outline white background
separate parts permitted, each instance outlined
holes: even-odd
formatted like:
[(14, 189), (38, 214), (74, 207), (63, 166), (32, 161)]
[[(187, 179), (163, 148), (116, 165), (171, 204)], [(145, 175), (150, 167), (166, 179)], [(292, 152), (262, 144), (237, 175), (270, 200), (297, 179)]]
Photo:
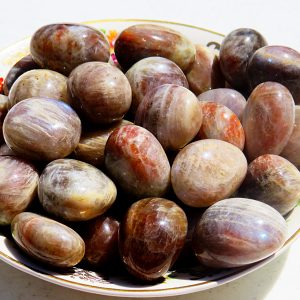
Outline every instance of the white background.
[[(128, 0), (124, 1), (90, 0), (73, 1), (53, 0), (48, 1), (36, 0), (0, 0), (0, 49), (5, 47), (31, 34), (39, 27), (48, 23), (57, 22), (78, 22), (96, 19), (115, 18), (138, 18), (157, 19), (181, 22), (211, 29), (225, 34), (239, 27), (251, 27), (256, 29), (264, 35), (270, 44), (281, 44), (300, 50), (300, 0), (277, 1), (263, 0), (242, 1), (224, 0), (217, 1), (211, 0), (180, 0), (161, 0), (157, 1), (149, 0)], [(198, 293), (187, 296), (171, 297), (170, 300), (180, 299), (223, 300), (259, 300), (263, 299), (274, 300), (281, 299), (300, 300), (300, 239), (291, 248), (277, 259), (265, 267), (229, 284), (211, 290)], [(50, 299), (61, 300), (94, 300), (99, 299), (106, 300), (114, 298), (86, 294), (53, 285), (27, 275), (0, 262), (0, 300), (33, 300), (37, 299), (42, 300)]]

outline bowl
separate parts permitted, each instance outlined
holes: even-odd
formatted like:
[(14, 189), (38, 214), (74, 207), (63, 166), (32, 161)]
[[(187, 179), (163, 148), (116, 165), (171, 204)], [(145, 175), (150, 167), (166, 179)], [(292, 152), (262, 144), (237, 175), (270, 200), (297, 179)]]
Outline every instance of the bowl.
[[(164, 297), (191, 293), (213, 288), (222, 284), (230, 282), (262, 267), (280, 255), (293, 243), (300, 234), (300, 207), (299, 205), (287, 216), (288, 232), (288, 239), (280, 250), (271, 256), (259, 262), (244, 267), (229, 269), (208, 269), (201, 266), (197, 266), (179, 267), (174, 269), (167, 274), (164, 281), (153, 285), (147, 285), (135, 282), (126, 273), (122, 272), (112, 275), (96, 272), (78, 267), (65, 271), (57, 271), (38, 264), (22, 253), (17, 247), (8, 233), (2, 228), (0, 228), (0, 259), (6, 263), (22, 271), (39, 278), (65, 287), (79, 290), (85, 292), (104, 295), (120, 297)], [(114, 41), (118, 33), (127, 27), (140, 23), (151, 23), (166, 26), (181, 32), (195, 43), (204, 45), (218, 51), (224, 35), (210, 30), (195, 26), (166, 21), (150, 20), (128, 19), (108, 19), (102, 20), (89, 21), (84, 23), (101, 30), (106, 34), (110, 42), (111, 49), (113, 49)], [(28, 37), (0, 51), (0, 91), (2, 80), (10, 69), (13, 64), (29, 53), (29, 48), (30, 38)]]

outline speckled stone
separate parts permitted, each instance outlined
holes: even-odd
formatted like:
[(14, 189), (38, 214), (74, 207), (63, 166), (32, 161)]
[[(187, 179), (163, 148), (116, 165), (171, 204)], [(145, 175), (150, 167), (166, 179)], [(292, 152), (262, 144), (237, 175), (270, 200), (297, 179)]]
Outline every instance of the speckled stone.
[(29, 159), (50, 161), (58, 158), (62, 158), (70, 154), (75, 148), (79, 142), (81, 131), (81, 121), (73, 109), (64, 102), (52, 99), (44, 98), (29, 98), (18, 103), (9, 111), (5, 119), (3, 126), (4, 137), (7, 145), (14, 151), (24, 157)]
[(225, 105), (227, 107), (237, 115), (237, 116), (240, 120), (242, 119), (242, 115), (247, 102), (243, 95), (237, 91), (233, 89), (227, 88), (216, 88), (218, 89), (213, 89), (205, 92), (199, 95), (198, 98), (199, 101), (205, 101), (214, 102)]
[(165, 84), (154, 89), (146, 94), (136, 113), (135, 124), (142, 126), (154, 134), (165, 150), (178, 150), (182, 148), (194, 138), (199, 130), (202, 122), (202, 111), (196, 96), (190, 91), (184, 87), (172, 84)]
[(211, 139), (207, 139), (190, 143), (178, 153), (172, 166), (171, 175), (171, 180), (174, 191), (178, 198), (188, 206), (197, 207), (207, 207), (218, 201), (226, 198), (233, 194), (239, 187), (246, 175), (247, 171), (247, 161), (242, 151), (234, 145), (220, 140)]
[(10, 90), (8, 102), (8, 107), (9, 109), (22, 100), (34, 97), (41, 97), (50, 98), (63, 101), (69, 103), (70, 102), (68, 97), (67, 90), (67, 77), (57, 72), (49, 70), (41, 69), (39, 70), (32, 70), (27, 72), (23, 74), (15, 81)]
[(200, 106), (202, 110), (203, 118), (201, 127), (197, 135), (197, 139), (217, 139), (225, 141), (234, 145), (243, 151), (245, 141), (245, 137), (243, 128), (239, 119), (230, 109), (223, 105), (213, 102), (200, 101)]
[(133, 64), (142, 59), (147, 57), (156, 56), (164, 57), (169, 59), (176, 63), (183, 71), (187, 70), (191, 65), (195, 58), (195, 48), (191, 41), (190, 41), (180, 33), (167, 27), (151, 24), (138, 24), (129, 27), (122, 31), (115, 42), (115, 53), (118, 61), (124, 70), (128, 70)]
[(164, 150), (159, 142), (151, 132), (139, 126), (133, 125), (126, 125), (114, 130), (107, 142), (105, 152), (105, 166), (112, 178), (124, 191), (133, 196), (138, 198), (147, 197), (156, 197), (164, 195), (170, 187), (170, 165), (168, 159)]
[(196, 256), (201, 263), (210, 267), (223, 268), (238, 267), (253, 263), (263, 259), (271, 255), (280, 249), (283, 245), (287, 237), (287, 225), (284, 218), (274, 209), (268, 205), (255, 200), (243, 198), (233, 198), (222, 200), (208, 208), (203, 214), (195, 228), (193, 239), (193, 246)]
[(90, 61), (99, 61), (108, 62), (110, 57), (109, 43), (104, 34), (100, 31), (86, 25), (74, 24), (51, 24), (42, 27), (35, 32), (31, 39), (30, 48), (31, 55), (36, 63), (43, 68), (53, 70), (68, 76), (71, 71), (80, 64)]
[(0, 156), (0, 225), (8, 225), (16, 215), (26, 210), (36, 195), (39, 176), (37, 170), (29, 163), (22, 159), (16, 157)]
[(166, 84), (176, 84), (188, 88), (189, 86), (186, 78), (183, 72), (175, 63), (168, 59), (161, 57), (149, 57), (141, 60), (134, 64), (125, 74), (131, 86), (132, 92), (132, 103), (130, 108), (131, 112), (135, 113), (139, 105), (142, 101), (145, 95), (150, 91), (161, 85)]
[(290, 92), (281, 84), (273, 82), (267, 82), (259, 85), (253, 90), (247, 102), (243, 115), (242, 124), (245, 132), (246, 140), (245, 147), (248, 158), (252, 160), (261, 155), (266, 154), (280, 154), (288, 142), (293, 130), (295, 118), (295, 106), (293, 98)]
[(83, 162), (71, 159), (60, 159), (52, 162), (46, 166), (40, 177), (38, 188), (38, 193), (39, 199), (44, 209), (49, 213), (68, 221), (82, 221), (94, 218), (104, 213), (112, 205), (116, 198), (117, 192), (115, 185), (103, 172), (92, 166)]
[(248, 167), (248, 172), (246, 178), (241, 187), (239, 194), (247, 198), (252, 198), (263, 202), (271, 206), (279, 211), (283, 215), (287, 214), (290, 211), (296, 206), (300, 198), (300, 173), (294, 165), (282, 157), (276, 155), (267, 154), (260, 156), (251, 162)]
[(65, 268), (74, 266), (80, 262), (84, 256), (85, 248), (84, 242), (76, 232), (70, 228), (60, 223), (45, 217), (29, 212), (23, 212), (15, 217), (11, 225), (12, 236), (19, 247), (29, 255), (35, 259), (52, 266)]
[(124, 221), (120, 228), (120, 251), (122, 259), (126, 266), (129, 272), (138, 278), (147, 281), (153, 281), (165, 275), (178, 256), (180, 251), (183, 247), (187, 232), (187, 219), (183, 210), (172, 201), (161, 198), (148, 198), (139, 201), (133, 204), (128, 211)]

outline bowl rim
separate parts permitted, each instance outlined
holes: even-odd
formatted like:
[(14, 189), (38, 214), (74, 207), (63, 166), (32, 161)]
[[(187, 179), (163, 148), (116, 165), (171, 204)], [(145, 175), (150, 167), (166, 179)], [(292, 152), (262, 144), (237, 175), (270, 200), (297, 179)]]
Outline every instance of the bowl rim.
[(80, 23), (85, 24), (100, 23), (119, 22), (141, 22), (145, 23), (148, 22), (153, 23), (164, 24), (177, 25), (189, 28), (197, 29), (203, 31), (217, 35), (221, 37), (225, 37), (225, 35), (216, 31), (208, 29), (194, 25), (190, 25), (185, 23), (176, 22), (167, 20), (151, 19), (130, 18), (113, 18), (111, 19), (98, 19), (80, 22)]
[(234, 280), (243, 276), (266, 264), (282, 254), (300, 235), (300, 227), (298, 230), (292, 234), (278, 251), (272, 255), (256, 263), (238, 268), (237, 270), (229, 274), (223, 275), (211, 281), (210, 280), (187, 285), (179, 287), (173, 287), (161, 289), (156, 289), (158, 288), (144, 290), (138, 289), (126, 289), (102, 287), (72, 281), (54, 276), (28, 266), (0, 251), (0, 260), (26, 273), (44, 280), (51, 283), (85, 292), (117, 297), (121, 296), (124, 297), (161, 297), (162, 291), (167, 293), (162, 297), (187, 294), (199, 291), (197, 288), (200, 286), (207, 285), (212, 288), (227, 283), (226, 279), (229, 277), (235, 276)]

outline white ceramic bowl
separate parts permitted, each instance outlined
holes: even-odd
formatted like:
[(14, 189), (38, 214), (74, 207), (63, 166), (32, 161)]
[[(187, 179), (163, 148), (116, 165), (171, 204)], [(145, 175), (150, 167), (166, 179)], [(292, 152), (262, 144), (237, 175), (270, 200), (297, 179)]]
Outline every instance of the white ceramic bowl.
[[(223, 270), (207, 270), (200, 266), (175, 270), (169, 273), (163, 282), (155, 285), (142, 285), (135, 283), (125, 274), (111, 277), (101, 274), (75, 267), (68, 273), (64, 272), (58, 273), (39, 265), (23, 254), (16, 246), (11, 238), (6, 238), (0, 227), (0, 259), (18, 269), (37, 277), (56, 284), (86, 292), (105, 295), (121, 297), (161, 297), (184, 294), (209, 289), (236, 279), (259, 268), (268, 263), (279, 255), (292, 244), (300, 234), (300, 208), (298, 205), (287, 218), (288, 228), (288, 239), (282, 248), (276, 253), (270, 257), (259, 262), (246, 267)], [(143, 20), (127, 20), (100, 20), (85, 22), (86, 24), (102, 30), (106, 33), (109, 39), (113, 41), (117, 33), (131, 25), (139, 23), (152, 23), (167, 26), (181, 32), (195, 43), (199, 43), (210, 47), (218, 51), (223, 35), (213, 31), (194, 26), (165, 21)], [(0, 52), (0, 78), (4, 77), (14, 63), (29, 53), (29, 46), (30, 38), (27, 38), (1, 51)]]

